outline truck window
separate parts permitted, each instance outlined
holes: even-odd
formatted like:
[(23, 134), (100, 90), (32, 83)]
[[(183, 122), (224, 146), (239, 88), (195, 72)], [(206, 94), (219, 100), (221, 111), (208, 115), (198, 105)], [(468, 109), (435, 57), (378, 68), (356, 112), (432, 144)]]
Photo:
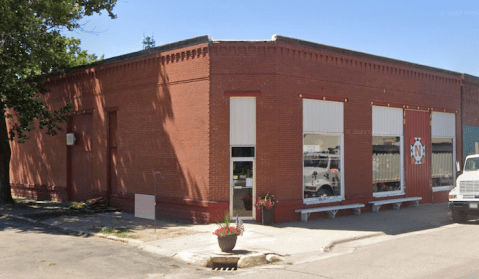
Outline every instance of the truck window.
[(470, 158), (466, 160), (466, 162), (465, 166), (464, 171), (474, 171), (478, 170), (479, 166), (479, 158)]
[(339, 167), (340, 160), (336, 159), (332, 159), (331, 162), (330, 169), (336, 169), (340, 170), (340, 165)]

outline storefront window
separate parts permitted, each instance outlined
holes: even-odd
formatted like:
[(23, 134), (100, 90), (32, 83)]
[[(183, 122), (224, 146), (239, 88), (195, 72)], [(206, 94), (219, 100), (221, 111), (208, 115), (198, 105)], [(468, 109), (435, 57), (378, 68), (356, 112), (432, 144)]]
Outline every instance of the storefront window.
[(305, 198), (326, 199), (330, 197), (341, 196), (341, 158), (340, 149), (341, 139), (340, 135), (324, 134), (304, 134), (303, 157), (303, 189)]
[(401, 138), (397, 136), (373, 136), (373, 148), (372, 152), (373, 162), (373, 192), (380, 192), (397, 191), (401, 190)]
[(454, 185), (453, 170), (454, 166), (453, 153), (453, 138), (432, 138), (432, 179), (433, 187), (444, 186), (450, 186)]

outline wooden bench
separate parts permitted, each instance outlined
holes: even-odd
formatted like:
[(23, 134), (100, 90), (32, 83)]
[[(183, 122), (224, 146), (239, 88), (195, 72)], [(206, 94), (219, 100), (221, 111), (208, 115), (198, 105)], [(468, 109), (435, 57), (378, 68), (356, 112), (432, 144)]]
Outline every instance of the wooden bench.
[(307, 222), (307, 220), (310, 214), (316, 212), (327, 212), (329, 217), (331, 218), (335, 218), (336, 213), (340, 210), (349, 209), (353, 209), (355, 214), (358, 215), (361, 213), (361, 208), (365, 206), (364, 204), (350, 204), (346, 205), (342, 205), (325, 207), (302, 209), (295, 210), (297, 211), (294, 212), (301, 213), (301, 219), (303, 222)]
[(388, 204), (392, 204), (394, 209), (398, 210), (403, 202), (412, 202), (414, 206), (419, 206), (419, 201), (422, 200), (422, 197), (407, 197), (405, 198), (393, 199), (374, 201), (369, 201), (370, 204), (372, 204), (372, 211), (374, 212), (378, 212), (381, 206), (381, 205)]

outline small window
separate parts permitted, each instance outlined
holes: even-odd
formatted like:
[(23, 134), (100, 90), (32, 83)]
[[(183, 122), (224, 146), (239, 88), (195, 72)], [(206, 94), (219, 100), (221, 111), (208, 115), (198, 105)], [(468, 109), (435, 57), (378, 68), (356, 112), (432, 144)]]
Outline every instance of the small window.
[(232, 147), (232, 157), (253, 157), (255, 156), (254, 147)]

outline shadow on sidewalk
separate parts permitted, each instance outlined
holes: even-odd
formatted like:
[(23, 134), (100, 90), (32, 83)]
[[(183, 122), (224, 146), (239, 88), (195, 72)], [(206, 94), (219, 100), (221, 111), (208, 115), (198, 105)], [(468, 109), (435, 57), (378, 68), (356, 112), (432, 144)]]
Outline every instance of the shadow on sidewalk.
[(312, 219), (307, 222), (293, 222), (274, 225), (279, 228), (299, 228), (315, 230), (350, 231), (359, 231), (382, 232), (389, 235), (394, 235), (434, 228), (453, 223), (451, 217), (447, 202), (445, 203), (423, 204), (418, 207), (408, 206), (410, 207), (403, 207), (399, 210), (387, 209), (377, 213), (367, 212), (356, 215), (339, 216), (334, 219)]

